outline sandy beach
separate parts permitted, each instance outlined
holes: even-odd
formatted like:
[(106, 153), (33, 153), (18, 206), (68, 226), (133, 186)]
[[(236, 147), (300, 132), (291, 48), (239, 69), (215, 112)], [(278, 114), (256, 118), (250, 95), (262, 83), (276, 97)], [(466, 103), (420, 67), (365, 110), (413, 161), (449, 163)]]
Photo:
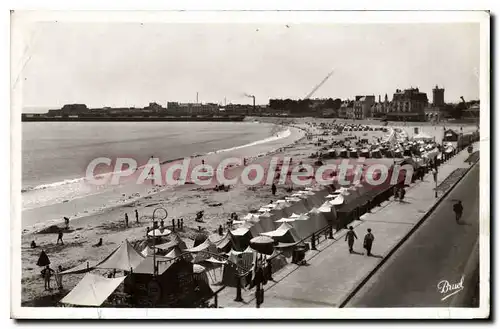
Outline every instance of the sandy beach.
[[(252, 210), (256, 210), (273, 200), (277, 200), (289, 194), (285, 190), (286, 186), (278, 185), (276, 196), (272, 195), (270, 186), (261, 184), (250, 188), (240, 183), (235, 185), (228, 191), (214, 191), (212, 186), (201, 187), (191, 184), (163, 190), (159, 187), (152, 187), (137, 200), (127, 201), (125, 197), (123, 204), (104, 210), (92, 215), (79, 218), (70, 222), (70, 229), (63, 234), (64, 245), (56, 245), (57, 233), (42, 234), (32, 233), (22, 235), (22, 304), (28, 306), (33, 305), (34, 301), (42, 298), (59, 299), (79, 281), (83, 275), (69, 275), (63, 277), (64, 292), (58, 293), (54, 291), (44, 291), (43, 280), (40, 274), (41, 268), (35, 265), (42, 249), (46, 252), (54, 269), (60, 265), (65, 269), (78, 265), (85, 261), (100, 261), (126, 239), (134, 245), (143, 247), (146, 234), (146, 227), (152, 227), (152, 215), (155, 208), (162, 207), (168, 211), (168, 218), (164, 221), (167, 227), (172, 225), (172, 219), (184, 218), (184, 226), (179, 235), (187, 240), (188, 246), (200, 233), (209, 236), (215, 233), (220, 225), (224, 227), (232, 212), (242, 217)], [(308, 157), (322, 148), (305, 137), (306, 131), (315, 134), (319, 133), (309, 123), (333, 122), (332, 119), (297, 118), (287, 120), (292, 134), (285, 139), (274, 142), (277, 150), (264, 154), (259, 153), (259, 145), (235, 150), (227, 154), (216, 154), (205, 159), (207, 163), (220, 161), (220, 157), (234, 156), (239, 157), (250, 155), (247, 164), (267, 164), (271, 157), (291, 157), (294, 163), (312, 164), (316, 159)], [(435, 136), (437, 141), (443, 130), (441, 126), (424, 125), (420, 124), (410, 125), (393, 124), (394, 127), (401, 127), (411, 136), (416, 125), (422, 131)], [(204, 210), (203, 222), (195, 221), (196, 212)], [(344, 122), (381, 125), (379, 121), (356, 122), (344, 120)], [(258, 119), (264, 122), (278, 122), (276, 118)], [(99, 239), (103, 238), (103, 245), (99, 247), (92, 247)], [(129, 227), (125, 227), (124, 217), (128, 213)], [(241, 172), (241, 166), (230, 169), (236, 173)], [(36, 241), (37, 248), (30, 248), (31, 241)], [(134, 210), (138, 210), (139, 222), (135, 219)], [(374, 132), (375, 137), (382, 137), (384, 133)], [(355, 132), (354, 135), (363, 136), (367, 132)], [(465, 130), (474, 130), (476, 127), (466, 127)], [(65, 227), (62, 219), (58, 226)], [(284, 120), (278, 119), (282, 125)], [(334, 138), (328, 135), (327, 139)]]

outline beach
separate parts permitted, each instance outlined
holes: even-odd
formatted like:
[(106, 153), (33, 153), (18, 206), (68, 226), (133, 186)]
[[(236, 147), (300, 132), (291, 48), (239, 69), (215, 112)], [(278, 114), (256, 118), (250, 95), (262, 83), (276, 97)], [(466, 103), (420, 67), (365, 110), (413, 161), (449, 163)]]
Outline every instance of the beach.
[[(167, 227), (172, 226), (172, 219), (184, 218), (184, 227), (179, 233), (188, 243), (201, 234), (209, 236), (217, 232), (219, 226), (225, 226), (232, 213), (236, 213), (240, 218), (264, 205), (289, 195), (285, 190), (287, 185), (277, 185), (277, 195), (273, 196), (269, 185), (259, 184), (252, 187), (239, 183), (234, 185), (227, 191), (213, 191), (213, 185), (203, 186), (187, 184), (173, 188), (166, 188), (154, 186), (140, 188), (145, 189), (135, 198), (128, 198), (135, 193), (132, 188), (123, 198), (123, 202), (96, 212), (90, 215), (71, 218), (70, 227), (64, 234), (64, 245), (56, 245), (57, 233), (38, 234), (32, 232), (22, 235), (22, 302), (26, 305), (31, 305), (36, 300), (44, 297), (53, 298), (53, 292), (44, 291), (40, 269), (36, 264), (41, 249), (46, 252), (51, 262), (51, 268), (61, 265), (65, 270), (86, 261), (91, 262), (101, 260), (114, 250), (126, 239), (134, 245), (143, 246), (147, 227), (151, 227), (153, 211), (160, 207), (169, 211), (165, 223)], [(215, 164), (227, 157), (244, 157), (248, 159), (246, 164), (260, 164), (266, 167), (272, 157), (291, 157), (293, 163), (312, 164), (316, 159), (309, 156), (322, 148), (305, 137), (306, 131), (320, 136), (320, 132), (310, 124), (331, 123), (332, 119), (299, 118), (295, 119), (259, 118), (260, 121), (286, 126), (289, 133), (286, 137), (270, 140), (265, 143), (246, 146), (208, 155), (202, 157), (207, 164)], [(411, 136), (415, 133), (415, 127), (439, 139), (443, 131), (441, 126), (414, 124), (403, 125), (391, 124), (390, 127), (399, 127)], [(64, 275), (64, 287), (70, 289), (81, 279), (83, 275)], [(381, 122), (365, 122), (344, 120), (348, 123), (381, 125)], [(196, 213), (201, 210), (205, 212), (201, 223), (195, 220)], [(237, 175), (243, 170), (242, 166), (236, 166), (228, 170)], [(60, 205), (59, 211), (65, 207), (71, 208), (71, 204), (67, 202)], [(101, 247), (94, 247), (100, 238), (104, 239)], [(368, 133), (355, 131), (354, 135), (361, 137)], [(136, 222), (134, 210), (138, 211), (140, 221)], [(125, 213), (129, 219), (129, 227), (125, 227)], [(30, 248), (31, 241), (36, 241), (37, 248)], [(56, 225), (64, 227), (62, 218)], [(377, 162), (393, 162), (389, 158)], [(326, 139), (333, 140), (336, 136), (327, 136)], [(472, 130), (476, 127), (465, 127), (466, 130)], [(50, 223), (45, 223), (43, 227), (48, 228)], [(377, 137), (383, 137), (382, 133), (378, 133)], [(199, 162), (202, 158), (195, 158)]]
[[(91, 196), (84, 206), (94, 210), (93, 206), (99, 204), (102, 208), (96, 208), (92, 214), (81, 213), (75, 216), (75, 205), (73, 200), (55, 205), (23, 211), (23, 222), (28, 217), (38, 220), (30, 232), (26, 227), (22, 239), (22, 303), (51, 294), (43, 291), (43, 281), (36, 263), (42, 249), (46, 252), (54, 269), (60, 265), (65, 269), (77, 265), (86, 260), (101, 260), (126, 239), (132, 242), (145, 239), (146, 227), (152, 227), (152, 211), (160, 206), (169, 212), (164, 224), (171, 226), (171, 219), (184, 218), (184, 228), (180, 235), (193, 240), (200, 232), (209, 235), (215, 232), (218, 227), (225, 224), (233, 212), (243, 216), (253, 208), (257, 209), (271, 197), (270, 186), (257, 186), (255, 190), (250, 190), (241, 184), (236, 184), (227, 192), (214, 192), (212, 186), (198, 186), (191, 184), (174, 187), (129, 184), (119, 190), (124, 193), (116, 200), (104, 200), (104, 194), (99, 195), (97, 200)], [(270, 138), (208, 154), (202, 157), (193, 157), (193, 161), (198, 162), (202, 159), (208, 164), (217, 164), (221, 159), (233, 157), (246, 158), (249, 163), (262, 163), (268, 161), (270, 157), (287, 155), (298, 158), (306, 157), (309, 153), (300, 147), (305, 135), (303, 129), (307, 125), (282, 126), (283, 120), (274, 119), (272, 125), (277, 124), (275, 130), (279, 138)], [(36, 233), (53, 225), (64, 227), (63, 214), (71, 218), (69, 230), (65, 231), (63, 238), (64, 245), (56, 245), (57, 233), (44, 234)], [(65, 285), (72, 287), (82, 278), (78, 275), (64, 276)], [(195, 222), (195, 215), (198, 210), (204, 210), (203, 223)], [(102, 236), (104, 244), (100, 247), (92, 247)], [(129, 218), (129, 228), (125, 227), (124, 217), (127, 213)], [(138, 211), (140, 223), (136, 223), (134, 210)], [(37, 248), (32, 249), (29, 244), (35, 240)], [(233, 171), (241, 171), (241, 167), (234, 167)], [(59, 220), (49, 220), (59, 215)], [(50, 219), (42, 222), (40, 218)], [(116, 191), (112, 196), (116, 198)]]

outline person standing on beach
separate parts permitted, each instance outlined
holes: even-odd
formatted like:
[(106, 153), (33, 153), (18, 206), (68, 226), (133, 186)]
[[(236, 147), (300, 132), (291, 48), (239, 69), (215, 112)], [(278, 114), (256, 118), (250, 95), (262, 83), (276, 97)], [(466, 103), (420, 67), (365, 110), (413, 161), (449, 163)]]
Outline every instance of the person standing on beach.
[(49, 265), (48, 264), (42, 272), (42, 275), (44, 279), (44, 289), (47, 290), (51, 290), (50, 285), (50, 280), (51, 276), (54, 271), (54, 270), (51, 269)]
[(349, 230), (346, 235), (345, 241), (347, 241), (348, 242), (349, 252), (350, 253), (354, 252), (353, 251), (353, 245), (356, 238), (357, 240), (357, 237), (354, 231), (352, 225), (351, 227), (350, 225)]
[(62, 280), (62, 274), (63, 270), (61, 265), (59, 265), (55, 272), (55, 278), (58, 289), (61, 290), (63, 289)]
[(63, 239), (63, 231), (60, 229), (59, 228), (58, 237), (56, 244), (57, 245), (59, 244), (59, 240), (63, 246), (64, 245), (63, 241), (62, 237)]
[(374, 237), (372, 233), (370, 228), (368, 228), (367, 231), (368, 233), (365, 235), (364, 240), (364, 247), (367, 251), (367, 256), (371, 256), (372, 255), (371, 252), (372, 246), (374, 239)]
[(136, 223), (139, 223), (139, 216), (138, 211), (139, 210), (135, 209), (135, 213)]
[(69, 228), (69, 218), (68, 217), (64, 217), (64, 218), (66, 229), (67, 231)]
[(273, 197), (276, 193), (276, 188), (277, 190), (275, 183), (273, 183), (271, 188), (272, 190)]

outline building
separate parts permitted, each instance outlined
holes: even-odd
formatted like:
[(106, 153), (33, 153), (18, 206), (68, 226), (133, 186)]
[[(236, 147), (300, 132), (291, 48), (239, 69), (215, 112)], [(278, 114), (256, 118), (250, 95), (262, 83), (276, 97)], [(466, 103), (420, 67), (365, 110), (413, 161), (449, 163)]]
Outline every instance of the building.
[(437, 85), (436, 86), (432, 91), (433, 91), (433, 101), (432, 105), (435, 107), (439, 107), (444, 106), (445, 102), (444, 101), (444, 93), (445, 89), (443, 88), (439, 89)]
[(343, 101), (339, 109), (338, 113), (338, 117), (340, 118), (347, 119), (348, 117), (348, 113), (353, 113), (354, 102), (349, 100), (345, 100), (347, 101)]
[(378, 118), (385, 117), (390, 108), (390, 102), (388, 101), (388, 97), (386, 93), (385, 95), (384, 102), (381, 101), (381, 97), (379, 94), (379, 101), (373, 105), (372, 104), (371, 111), (371, 116), (375, 118)]
[(167, 102), (167, 109), (169, 113), (181, 114), (194, 115), (211, 115), (215, 114), (219, 112), (219, 105), (211, 103), (204, 104), (200, 103), (189, 103)]
[(356, 99), (354, 103), (354, 119), (365, 119), (371, 116), (371, 111), (372, 107), (375, 103), (375, 97), (376, 96), (373, 95), (369, 96), (356, 96)]
[(398, 121), (425, 121), (425, 109), (428, 105), (428, 99), (426, 93), (420, 92), (418, 88), (412, 88), (403, 90), (397, 89), (393, 96), (393, 100), (387, 115), (387, 120)]

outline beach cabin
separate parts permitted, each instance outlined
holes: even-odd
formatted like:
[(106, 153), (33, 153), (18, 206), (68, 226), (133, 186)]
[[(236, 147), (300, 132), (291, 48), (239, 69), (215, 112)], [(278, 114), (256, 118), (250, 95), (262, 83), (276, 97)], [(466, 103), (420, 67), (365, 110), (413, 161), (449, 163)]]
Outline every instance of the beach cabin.
[(346, 148), (344, 148), (339, 151), (339, 156), (342, 158), (348, 158), (348, 152)]
[[(174, 260), (163, 257), (156, 257), (148, 256), (141, 263), (130, 275), (129, 283), (125, 282), (130, 293), (132, 306), (140, 308), (163, 307), (192, 307), (197, 305), (197, 303), (203, 299), (211, 296), (213, 292), (208, 283), (200, 273), (195, 273), (194, 268), (194, 264), (181, 257)], [(157, 269), (155, 274), (154, 268)]]
[(370, 152), (369, 150), (365, 148), (366, 149), (362, 149), (360, 153), (361, 157), (368, 158), (370, 158)]
[(354, 148), (351, 148), (349, 151), (349, 157), (352, 158), (357, 158), (359, 157), (358, 152), (358, 150)]
[(401, 150), (399, 149), (394, 149), (393, 152), (395, 158), (402, 158), (403, 156), (403, 154)]
[(458, 142), (459, 137), (459, 133), (451, 129), (447, 129), (449, 130), (445, 130), (443, 138), (443, 142)]
[(374, 158), (378, 158), (376, 159), (382, 158), (382, 154), (380, 148), (377, 148), (371, 151), (371, 157)]

